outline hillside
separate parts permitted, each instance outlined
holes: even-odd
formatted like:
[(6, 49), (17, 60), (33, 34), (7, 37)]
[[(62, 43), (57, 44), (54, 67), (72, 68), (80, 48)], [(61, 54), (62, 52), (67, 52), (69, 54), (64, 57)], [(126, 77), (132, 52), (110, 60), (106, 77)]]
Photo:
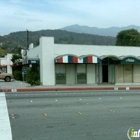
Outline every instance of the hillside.
[[(34, 43), (35, 47), (38, 43), (39, 39), (39, 37), (43, 36), (54, 37), (55, 41), (55, 43), (62, 44), (85, 44), (92, 45), (115, 45), (116, 41), (116, 39), (115, 37), (105, 36), (94, 35), (82, 33), (77, 33), (60, 30), (42, 30), (40, 31), (33, 31), (35, 32), (30, 31), (29, 34), (29, 43)], [(18, 32), (10, 33), (9, 35), (1, 36), (0, 41), (1, 45), (2, 43), (1, 48), (2, 48), (10, 52), (17, 52), (19, 47), (26, 48), (27, 46), (27, 32), (25, 31), (22, 31)]]
[(136, 29), (139, 33), (140, 31), (140, 27), (138, 26), (132, 25), (124, 27), (118, 27), (102, 28), (92, 27), (86, 26), (82, 26), (75, 24), (77, 25), (72, 25), (64, 27), (60, 30), (63, 30), (72, 32), (81, 33), (94, 34), (104, 36), (111, 36), (116, 37), (116, 36), (120, 31), (125, 30), (132, 29)]

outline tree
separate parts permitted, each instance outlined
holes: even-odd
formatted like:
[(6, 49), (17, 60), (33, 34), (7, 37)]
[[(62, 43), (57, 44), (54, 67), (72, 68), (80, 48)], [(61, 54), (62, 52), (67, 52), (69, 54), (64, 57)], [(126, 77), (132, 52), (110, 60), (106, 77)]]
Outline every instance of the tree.
[(15, 63), (15, 60), (23, 58), (20, 56), (22, 55), (14, 54), (12, 57), (11, 61), (14, 63)]
[(140, 34), (137, 30), (133, 29), (128, 29), (130, 30), (124, 30), (119, 32), (117, 36), (117, 38), (116, 45), (119, 46), (140, 46)]
[[(14, 78), (17, 80), (22, 80), (22, 65), (15, 65), (16, 60), (22, 59), (21, 54), (20, 52), (22, 48), (18, 48), (17, 50), (17, 54), (13, 54), (11, 61), (14, 63), (13, 72)], [(18, 64), (18, 63), (17, 62), (17, 64)]]
[(15, 63), (15, 60), (20, 59), (22, 59), (21, 52), (22, 47), (19, 47), (17, 50), (17, 54), (13, 54), (11, 61), (14, 63)]

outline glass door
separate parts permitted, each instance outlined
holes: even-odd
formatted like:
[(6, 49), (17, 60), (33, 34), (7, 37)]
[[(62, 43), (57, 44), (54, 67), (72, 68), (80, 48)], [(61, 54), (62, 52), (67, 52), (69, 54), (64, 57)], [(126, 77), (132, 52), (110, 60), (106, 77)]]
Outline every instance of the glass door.
[(86, 84), (87, 83), (86, 70), (86, 64), (77, 64), (77, 84)]
[(65, 64), (55, 64), (55, 72), (56, 84), (66, 84), (66, 75)]

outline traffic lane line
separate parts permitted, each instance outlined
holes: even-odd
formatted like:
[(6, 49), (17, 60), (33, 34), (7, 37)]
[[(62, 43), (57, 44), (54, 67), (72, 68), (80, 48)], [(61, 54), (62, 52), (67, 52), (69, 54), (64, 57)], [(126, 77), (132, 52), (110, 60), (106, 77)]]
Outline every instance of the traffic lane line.
[(3, 91), (1, 94), (0, 92), (0, 140), (12, 140), (12, 136), (10, 122), (8, 112), (7, 104), (5, 94)]

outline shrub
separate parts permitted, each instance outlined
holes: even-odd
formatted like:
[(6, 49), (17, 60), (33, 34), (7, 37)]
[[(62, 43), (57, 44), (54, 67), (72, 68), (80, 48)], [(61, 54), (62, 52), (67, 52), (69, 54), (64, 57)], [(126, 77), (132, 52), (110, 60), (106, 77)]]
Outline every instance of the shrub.
[(18, 80), (22, 80), (22, 71), (20, 70), (14, 70), (13, 73), (14, 79)]
[(40, 75), (38, 71), (33, 67), (32, 69), (31, 67), (31, 69), (27, 71), (26, 78), (26, 82), (30, 84), (31, 86), (36, 85), (40, 85), (41, 84), (40, 81)]

